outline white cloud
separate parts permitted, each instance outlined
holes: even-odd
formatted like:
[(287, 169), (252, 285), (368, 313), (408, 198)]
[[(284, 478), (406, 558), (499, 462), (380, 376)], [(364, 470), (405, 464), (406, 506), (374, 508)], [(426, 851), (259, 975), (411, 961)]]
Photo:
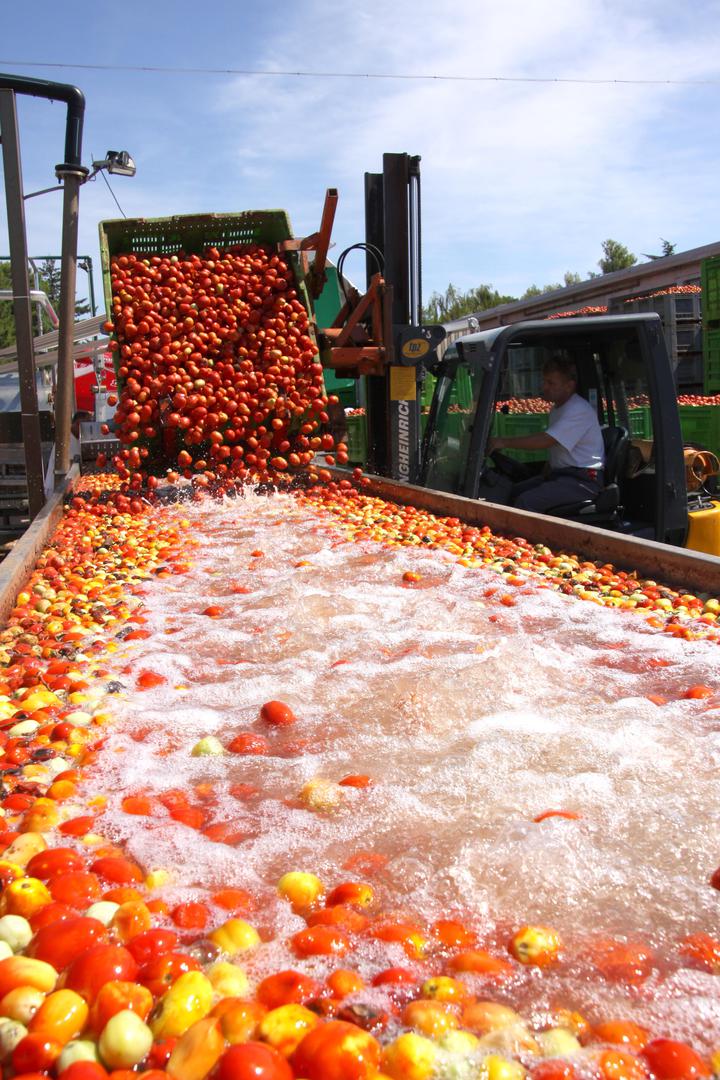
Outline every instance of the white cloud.
[[(382, 169), (382, 153), (406, 151), (422, 156), (424, 275), (426, 293), (452, 281), (463, 289), (486, 281), (511, 292), (562, 278), (564, 270), (589, 271), (599, 258), (601, 241), (611, 235), (637, 252), (657, 249), (660, 235), (687, 248), (720, 237), (717, 197), (718, 156), (714, 138), (720, 112), (716, 87), (336, 78), (131, 76), (118, 72), (82, 75), (88, 99), (85, 147), (100, 156), (109, 145), (126, 146), (136, 157), (139, 172), (133, 180), (110, 179), (119, 201), (128, 217), (280, 206), (288, 209), (297, 234), (317, 229), (325, 188), (340, 188), (334, 252), (364, 237), (363, 173)], [(545, 0), (460, 0), (443, 6), (429, 0), (368, 1), (353, 8), (323, 0), (277, 0), (244, 25), (240, 38), (235, 0), (219, 0), (212, 25), (197, 25), (198, 66), (243, 66), (268, 70), (604, 79), (720, 79), (720, 3), (700, 0), (686, 18), (670, 0)], [(62, 107), (50, 112), (42, 102), (23, 125), (27, 189), (47, 185), (60, 148)], [(27, 204), (30, 248), (60, 250), (59, 197), (53, 194)], [(97, 253), (97, 219), (119, 216), (105, 185), (100, 180), (81, 194), (80, 248)], [(195, 63), (177, 49), (179, 30), (168, 16), (160, 57), (150, 41), (135, 45), (134, 63)], [(115, 50), (118, 55), (133, 36), (119, 28)], [(362, 278), (362, 257), (352, 256), (350, 275)], [(82, 40), (85, 54), (93, 55), (93, 41)], [(169, 16), (175, 5), (157, 0)]]

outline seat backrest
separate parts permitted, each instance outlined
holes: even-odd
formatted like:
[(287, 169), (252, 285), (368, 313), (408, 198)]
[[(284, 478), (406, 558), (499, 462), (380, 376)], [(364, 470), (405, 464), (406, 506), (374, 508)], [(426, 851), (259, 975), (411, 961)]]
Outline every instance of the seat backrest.
[(604, 481), (605, 485), (615, 484), (624, 474), (624, 468), (630, 444), (629, 432), (623, 426), (603, 426), (602, 433), (605, 454)]

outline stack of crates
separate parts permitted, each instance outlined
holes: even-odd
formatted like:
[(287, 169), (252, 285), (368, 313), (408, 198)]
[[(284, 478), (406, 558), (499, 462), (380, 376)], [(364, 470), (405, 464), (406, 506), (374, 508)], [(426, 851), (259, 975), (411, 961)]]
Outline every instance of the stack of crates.
[(720, 257), (713, 257), (703, 261), (701, 265), (701, 278), (703, 293), (703, 329), (704, 393), (708, 395), (720, 393)]
[(701, 293), (697, 292), (612, 298), (609, 307), (611, 313), (623, 314), (655, 312), (660, 316), (667, 348), (672, 363), (677, 390), (690, 392), (699, 391), (703, 383), (703, 330), (701, 318)]

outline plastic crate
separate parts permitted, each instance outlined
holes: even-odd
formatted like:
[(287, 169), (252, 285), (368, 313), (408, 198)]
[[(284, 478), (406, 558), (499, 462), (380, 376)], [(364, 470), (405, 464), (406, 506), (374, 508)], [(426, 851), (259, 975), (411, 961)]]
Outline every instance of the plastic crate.
[(649, 407), (640, 407), (628, 411), (631, 438), (640, 439), (647, 439), (652, 438), (652, 429), (651, 416)]
[(683, 440), (687, 444), (696, 445), (713, 451), (717, 454), (720, 450), (720, 407), (711, 405), (694, 406), (688, 405), (680, 405), (678, 409)]
[(367, 420), (365, 415), (346, 416), (348, 457), (351, 464), (364, 464), (367, 460)]
[[(512, 437), (538, 433), (546, 430), (549, 420), (549, 413), (505, 414), (499, 413), (498, 434), (504, 437)], [(502, 451), (519, 461), (526, 462), (547, 460), (548, 450), (535, 451), (512, 449)]]
[[(104, 296), (108, 318), (112, 312), (110, 262), (113, 255), (132, 254), (147, 256), (177, 254), (180, 250), (190, 254), (201, 254), (209, 245), (223, 249), (256, 243), (276, 244), (292, 238), (289, 216), (285, 210), (259, 210), (228, 214), (181, 215), (163, 218), (116, 219), (99, 222), (99, 234)], [(294, 270), (297, 280), (301, 279), (300, 262), (297, 253), (286, 253), (285, 257)]]
[(706, 394), (713, 394), (720, 393), (720, 330), (705, 330), (703, 340), (703, 389)]
[(703, 318), (706, 324), (720, 322), (720, 255), (701, 261), (701, 278), (703, 306)]
[(668, 326), (675, 322), (692, 321), (698, 321), (701, 317), (701, 293), (668, 293), (661, 295), (633, 298), (626, 300), (619, 298), (613, 298), (611, 308), (613, 312), (621, 312), (627, 314), (653, 312), (659, 314), (664, 325)]
[[(111, 260), (115, 255), (130, 254), (141, 256), (185, 254), (202, 254), (209, 246), (224, 250), (254, 244), (276, 245), (292, 238), (289, 216), (285, 210), (259, 210), (228, 214), (181, 215), (163, 218), (143, 218), (106, 220), (99, 223), (99, 235), (104, 297), (108, 318), (112, 318)], [(310, 315), (309, 299), (303, 280), (303, 268), (297, 252), (285, 252), (284, 256), (295, 277), (298, 296)], [(150, 451), (151, 461), (164, 461), (166, 457), (160, 435), (140, 443)], [(123, 390), (122, 380), (118, 379), (118, 389)], [(115, 352), (116, 376), (118, 354)]]

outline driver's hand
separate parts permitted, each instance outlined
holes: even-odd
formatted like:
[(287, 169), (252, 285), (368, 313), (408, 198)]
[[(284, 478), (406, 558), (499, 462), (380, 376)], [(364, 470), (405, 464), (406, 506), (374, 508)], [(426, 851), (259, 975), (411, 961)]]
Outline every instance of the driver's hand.
[(488, 440), (486, 450), (486, 455), (489, 456), (497, 450), (501, 449), (500, 443), (501, 439), (498, 437), (490, 437)]

